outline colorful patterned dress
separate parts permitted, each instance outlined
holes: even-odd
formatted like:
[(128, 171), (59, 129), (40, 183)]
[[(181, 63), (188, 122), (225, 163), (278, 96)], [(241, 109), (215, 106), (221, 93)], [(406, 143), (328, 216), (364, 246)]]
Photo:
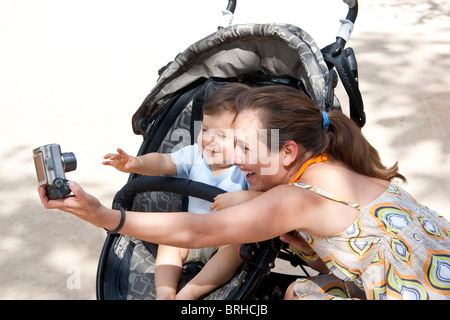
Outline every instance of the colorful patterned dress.
[(368, 299), (373, 300), (396, 299), (450, 299), (450, 223), (442, 216), (420, 204), (401, 188), (391, 184), (382, 195), (365, 207), (345, 200), (316, 187), (300, 183), (293, 183), (294, 186), (304, 188), (329, 199), (348, 205), (360, 211), (358, 219), (346, 230), (341, 234), (328, 237), (311, 236), (299, 231), (300, 235), (306, 240), (331, 270), (329, 274), (297, 280), (294, 290), (299, 299)]

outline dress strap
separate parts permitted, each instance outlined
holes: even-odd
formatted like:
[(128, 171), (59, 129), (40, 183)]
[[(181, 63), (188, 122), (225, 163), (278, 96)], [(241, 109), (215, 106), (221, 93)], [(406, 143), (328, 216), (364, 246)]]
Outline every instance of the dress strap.
[(292, 185), (311, 191), (314, 193), (324, 197), (333, 201), (335, 201), (349, 206), (360, 211), (361, 206), (358, 204), (344, 199), (336, 196), (333, 194), (326, 191), (315, 186), (309, 185), (302, 183), (294, 182), (296, 183), (292, 183)]

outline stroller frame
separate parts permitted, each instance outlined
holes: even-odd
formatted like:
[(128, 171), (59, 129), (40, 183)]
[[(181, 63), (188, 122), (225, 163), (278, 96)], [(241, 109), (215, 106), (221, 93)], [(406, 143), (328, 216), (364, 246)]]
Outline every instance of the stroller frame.
[[(237, 81), (253, 86), (283, 84), (295, 87), (309, 95), (318, 107), (323, 111), (341, 110), (340, 104), (334, 94), (339, 75), (349, 99), (350, 118), (361, 128), (366, 121), (361, 95), (358, 86), (357, 62), (353, 50), (345, 47), (357, 16), (358, 4), (356, 0), (343, 0), (350, 7), (346, 19), (341, 20), (342, 26), (334, 43), (320, 50), (313, 39), (304, 31), (292, 25), (260, 24), (230, 25), (237, 0), (230, 0), (224, 14), (227, 22), (219, 27), (217, 32), (193, 44), (160, 71), (160, 76), (155, 86), (132, 117), (133, 132), (144, 137), (138, 156), (151, 152), (170, 152), (181, 141), (170, 139), (179, 128), (190, 134), (190, 143), (194, 144), (193, 122), (201, 119), (201, 107), (206, 97), (219, 85)], [(267, 290), (262, 284), (272, 277), (273, 282), (285, 287), (299, 277), (271, 272), (277, 258), (288, 260), (294, 266), (300, 266), (307, 277), (309, 273), (303, 268), (304, 262), (289, 250), (279, 237), (261, 242), (241, 245), (240, 254), (245, 262), (230, 282), (203, 298), (208, 299), (245, 300), (270, 296), (274, 292), (272, 284)], [(136, 265), (156, 256), (156, 245), (118, 234), (108, 234), (100, 257), (97, 273), (97, 298), (101, 300), (108, 299), (150, 299), (148, 288), (144, 289), (136, 295), (130, 293), (131, 277), (143, 277), (146, 286), (152, 286), (148, 277), (149, 265), (134, 274)], [(210, 201), (223, 190), (190, 180), (167, 177), (153, 177), (130, 174), (128, 182), (114, 197), (112, 208), (121, 206), (127, 210), (142, 211), (187, 211), (186, 196), (194, 196)], [(193, 276), (201, 266), (191, 264), (183, 267), (182, 282), (186, 282)]]

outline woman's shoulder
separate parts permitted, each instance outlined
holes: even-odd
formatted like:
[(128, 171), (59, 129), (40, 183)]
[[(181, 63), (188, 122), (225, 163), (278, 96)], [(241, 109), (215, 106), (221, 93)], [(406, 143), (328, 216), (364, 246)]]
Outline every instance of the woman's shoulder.
[(292, 184), (282, 184), (284, 185), (279, 185), (265, 192), (267, 195), (267, 200), (275, 203), (283, 210), (296, 210), (301, 207), (303, 211), (309, 208), (313, 208), (317, 209), (321, 202), (313, 193), (307, 190), (307, 188), (299, 188)]
[(363, 206), (373, 201), (386, 191), (390, 184), (390, 182), (360, 174), (338, 162), (333, 162), (322, 165), (322, 168), (312, 168), (315, 169), (321, 169), (319, 170), (312, 170), (308, 176), (302, 177), (299, 182), (314, 186), (339, 197), (346, 199), (351, 202), (357, 203)]

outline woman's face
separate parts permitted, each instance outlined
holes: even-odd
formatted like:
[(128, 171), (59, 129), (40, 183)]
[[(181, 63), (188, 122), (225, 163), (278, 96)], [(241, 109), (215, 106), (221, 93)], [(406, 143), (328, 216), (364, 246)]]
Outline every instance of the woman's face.
[(272, 153), (267, 146), (267, 130), (263, 129), (259, 120), (259, 114), (251, 110), (246, 110), (239, 113), (236, 118), (234, 124), (236, 145), (235, 152), (235, 162), (246, 176), (247, 181), (251, 190), (260, 191), (265, 191), (279, 184), (284, 183), (285, 173), (280, 157), (278, 142), (278, 132), (271, 132), (271, 137)]

